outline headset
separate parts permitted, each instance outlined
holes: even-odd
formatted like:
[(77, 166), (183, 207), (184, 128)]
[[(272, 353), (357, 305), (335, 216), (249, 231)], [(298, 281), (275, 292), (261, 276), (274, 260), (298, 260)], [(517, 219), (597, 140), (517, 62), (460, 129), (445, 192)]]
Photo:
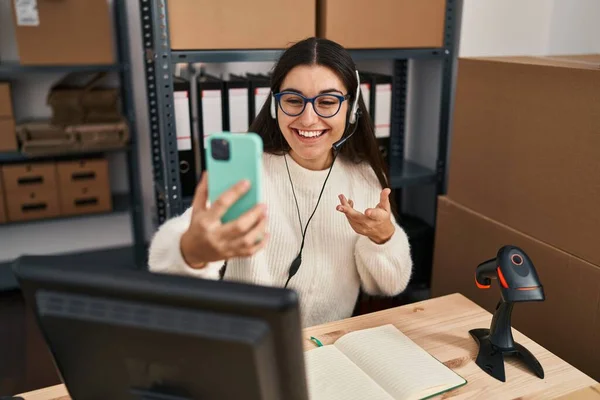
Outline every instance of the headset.
[[(359, 98), (361, 94), (360, 87), (360, 78), (358, 70), (355, 71), (357, 82), (357, 87), (353, 104), (348, 117), (344, 134), (345, 134), (350, 124), (354, 125), (352, 132), (347, 136), (342, 135), (341, 139), (333, 143), (332, 147), (334, 151), (334, 158), (322, 187), (315, 207), (302, 232), (302, 222), (300, 216), (299, 208), (286, 157), (284, 154), (284, 158), (287, 171), (298, 214), (301, 229), (302, 241), (298, 255), (292, 262), (290, 266), (287, 279), (283, 288), (287, 288), (291, 279), (299, 270), (302, 260), (302, 252), (305, 242), (308, 226), (317, 209), (327, 181), (329, 177), (338, 154), (341, 147), (356, 131), (358, 125), (357, 123), (361, 115), (359, 108)], [(276, 100), (273, 93), (271, 92), (270, 114), (273, 119), (277, 120), (276, 105)], [(223, 279), (227, 266), (227, 260), (220, 271), (219, 276), (220, 280)]]

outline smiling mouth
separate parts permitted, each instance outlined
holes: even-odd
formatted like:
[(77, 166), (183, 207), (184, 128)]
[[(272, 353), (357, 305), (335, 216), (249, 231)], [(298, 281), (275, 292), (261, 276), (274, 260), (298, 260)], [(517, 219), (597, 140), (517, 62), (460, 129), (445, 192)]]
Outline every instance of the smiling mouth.
[(321, 130), (301, 130), (293, 128), (292, 129), (296, 135), (303, 139), (316, 139), (322, 136), (328, 131), (327, 129)]

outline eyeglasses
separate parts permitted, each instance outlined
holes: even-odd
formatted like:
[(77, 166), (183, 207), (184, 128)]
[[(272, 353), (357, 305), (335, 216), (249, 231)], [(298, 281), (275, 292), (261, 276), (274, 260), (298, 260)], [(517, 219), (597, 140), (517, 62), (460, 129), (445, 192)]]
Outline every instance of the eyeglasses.
[(274, 95), (277, 103), (281, 109), (286, 115), (294, 117), (302, 114), (305, 108), (307, 103), (312, 103), (315, 113), (321, 117), (326, 118), (330, 118), (336, 115), (341, 108), (342, 103), (350, 98), (351, 95), (321, 94), (311, 98), (308, 98), (298, 93), (292, 92), (281, 92)]

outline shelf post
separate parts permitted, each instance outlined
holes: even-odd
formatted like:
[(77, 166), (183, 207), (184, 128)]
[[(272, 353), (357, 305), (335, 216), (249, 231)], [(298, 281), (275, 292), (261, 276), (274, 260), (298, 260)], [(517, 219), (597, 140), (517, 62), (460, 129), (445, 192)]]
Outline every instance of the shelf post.
[(128, 168), (130, 211), (132, 229), (134, 260), (137, 267), (141, 269), (146, 268), (146, 256), (145, 235), (141, 181), (139, 170), (139, 159), (137, 135), (138, 135), (133, 94), (133, 88), (128, 25), (128, 19), (126, 1), (117, 1), (114, 5), (118, 55), (120, 66), (119, 72), (122, 103), (122, 111), (127, 121), (130, 134), (130, 145), (126, 153)]
[(447, 0), (447, 5), (445, 21), (443, 65), (442, 72), (441, 103), (440, 112), (438, 151), (436, 169), (437, 180), (436, 191), (436, 195), (442, 195), (447, 192), (446, 167), (447, 165), (449, 136), (451, 131), (453, 99), (454, 95), (454, 84), (456, 61), (456, 52), (459, 47), (462, 6), (463, 0)]
[[(390, 173), (390, 180), (392, 171), (402, 171), (405, 159), (404, 153), (405, 149), (406, 118), (408, 83), (408, 59), (398, 59), (394, 61), (392, 83), (392, 109), (390, 139), (390, 149), (387, 160)], [(403, 190), (399, 187), (394, 193), (396, 201), (398, 214), (402, 214), (402, 196)], [(376, 90), (375, 87), (370, 90)]]
[(179, 176), (179, 166), (173, 94), (173, 76), (166, 0), (140, 0), (142, 33), (142, 39), (144, 54), (146, 86), (148, 99), (149, 121), (151, 140), (151, 151), (155, 188), (157, 210), (157, 224), (161, 224), (168, 219), (183, 212), (180, 181)]

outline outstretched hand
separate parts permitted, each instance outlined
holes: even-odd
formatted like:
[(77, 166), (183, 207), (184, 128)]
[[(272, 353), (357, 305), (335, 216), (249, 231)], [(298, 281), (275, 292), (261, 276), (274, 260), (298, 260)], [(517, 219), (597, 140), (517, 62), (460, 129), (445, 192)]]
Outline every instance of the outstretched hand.
[(384, 188), (380, 195), (380, 202), (373, 208), (369, 208), (365, 210), (364, 214), (354, 209), (354, 205), (353, 201), (348, 199), (342, 194), (339, 195), (340, 203), (336, 209), (345, 215), (353, 230), (359, 234), (366, 236), (374, 242), (378, 244), (382, 244), (386, 242), (391, 238), (395, 231), (395, 227), (391, 219), (391, 208), (389, 200), (389, 195), (391, 191), (389, 188)]

